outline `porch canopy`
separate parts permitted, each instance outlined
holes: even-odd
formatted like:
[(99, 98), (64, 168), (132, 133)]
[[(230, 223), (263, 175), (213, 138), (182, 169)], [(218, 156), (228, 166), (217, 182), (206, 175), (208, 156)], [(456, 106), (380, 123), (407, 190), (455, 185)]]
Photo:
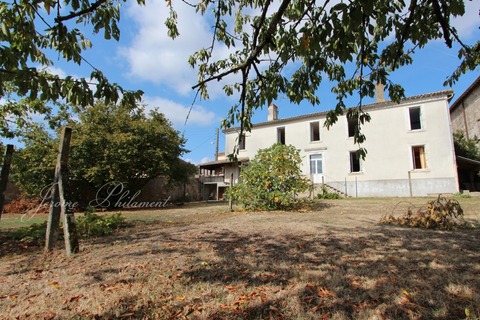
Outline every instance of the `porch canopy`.
[(245, 163), (249, 161), (249, 157), (242, 157), (244, 158), (239, 158), (238, 157), (237, 162), (233, 162), (228, 159), (225, 159), (207, 162), (205, 163), (199, 164), (199, 169), (213, 170), (219, 167), (222, 167), (226, 165), (239, 164)]

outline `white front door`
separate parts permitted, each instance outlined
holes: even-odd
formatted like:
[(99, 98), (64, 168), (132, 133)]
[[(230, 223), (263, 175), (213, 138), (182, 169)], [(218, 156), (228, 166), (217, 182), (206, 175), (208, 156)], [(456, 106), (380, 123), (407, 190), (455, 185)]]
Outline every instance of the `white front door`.
[(322, 183), (322, 179), (324, 170), (324, 158), (322, 153), (317, 153), (319, 154), (312, 154), (309, 156), (310, 164), (310, 172), (311, 178), (315, 184), (320, 183)]

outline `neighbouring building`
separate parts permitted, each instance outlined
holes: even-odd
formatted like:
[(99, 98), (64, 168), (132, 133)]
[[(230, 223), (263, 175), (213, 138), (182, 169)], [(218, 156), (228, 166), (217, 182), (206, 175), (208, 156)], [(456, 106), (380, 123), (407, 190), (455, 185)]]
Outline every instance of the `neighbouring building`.
[(476, 138), (480, 139), (480, 75), (455, 101), (450, 108), (450, 112), (453, 132), (462, 131), (467, 139), (472, 139)]
[[(453, 132), (461, 131), (467, 139), (479, 139), (477, 145), (480, 149), (480, 77), (479, 77), (451, 104), (450, 111)], [(457, 156), (458, 172), (460, 188), (465, 190), (476, 191), (480, 191), (480, 161)]]
[(232, 162), (225, 155), (225, 153), (220, 153), (216, 155), (217, 160), (205, 163), (199, 165), (199, 178), (201, 185), (201, 190), (200, 192), (202, 200), (220, 200), (225, 199), (226, 188), (231, 185), (232, 180), (234, 184), (239, 182), (239, 169), (241, 165), (248, 162), (248, 158), (237, 158), (237, 162)]
[[(448, 90), (405, 98), (400, 104), (381, 99), (362, 108), (371, 115), (371, 121), (361, 127), (368, 140), (362, 145), (368, 152), (365, 160), (358, 159), (356, 155), (359, 146), (355, 144), (353, 136), (356, 123), (343, 116), (329, 130), (324, 125), (328, 112), (323, 112), (281, 119), (278, 116), (278, 107), (273, 104), (269, 106), (267, 121), (253, 125), (251, 132), (238, 136), (238, 128), (231, 128), (225, 131), (226, 137), (225, 153), (232, 153), (235, 145), (239, 146), (238, 158), (240, 163), (231, 163), (225, 157), (210, 163), (199, 165), (205, 188), (209, 183), (213, 197), (221, 198), (222, 191), (232, 183), (238, 183), (239, 169), (241, 165), (254, 157), (259, 149), (267, 148), (276, 143), (290, 144), (300, 150), (303, 157), (302, 172), (317, 185), (325, 184), (350, 196), (366, 197), (387, 196), (425, 196), (431, 194), (454, 193), (459, 191), (457, 172), (449, 110), (449, 100), (453, 95), (453, 91)], [(218, 181), (207, 182), (217, 176)]]

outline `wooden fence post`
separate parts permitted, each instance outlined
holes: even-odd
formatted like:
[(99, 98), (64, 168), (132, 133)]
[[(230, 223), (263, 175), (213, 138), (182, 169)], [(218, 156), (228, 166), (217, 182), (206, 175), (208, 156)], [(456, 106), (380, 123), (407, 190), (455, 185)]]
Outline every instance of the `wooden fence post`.
[[(233, 196), (231, 192), (230, 194), (229, 201), (229, 207), (231, 212), (233, 212), (233, 198), (232, 200)], [(234, 185), (234, 177), (233, 173), (231, 173), (230, 182), (230, 192), (233, 187)]]
[(4, 202), (5, 198), (5, 194), (7, 186), (9, 174), (14, 150), (14, 146), (8, 143), (5, 153), (3, 164), (1, 171), (0, 184), (0, 220), (3, 210)]
[(66, 196), (67, 192), (68, 178), (68, 169), (67, 165), (70, 146), (71, 135), (72, 129), (67, 127), (63, 130), (59, 145), (59, 149), (55, 171), (54, 183), (52, 189), (52, 196), (50, 210), (47, 227), (46, 243), (45, 250), (49, 251), (53, 249), (55, 243), (58, 238), (60, 217), (61, 212), (63, 215), (63, 226), (66, 250), (68, 256), (79, 251), (79, 245), (72, 205), (68, 200)]
[(46, 238), (45, 251), (50, 251), (53, 249), (54, 245), (58, 238), (59, 230), (61, 208), (60, 207), (60, 201), (59, 190), (58, 186), (60, 174), (61, 156), (63, 151), (64, 137), (64, 133), (62, 133), (61, 139), (59, 145), (59, 151), (57, 157), (54, 179), (51, 191), (50, 209), (48, 218), (47, 223)]

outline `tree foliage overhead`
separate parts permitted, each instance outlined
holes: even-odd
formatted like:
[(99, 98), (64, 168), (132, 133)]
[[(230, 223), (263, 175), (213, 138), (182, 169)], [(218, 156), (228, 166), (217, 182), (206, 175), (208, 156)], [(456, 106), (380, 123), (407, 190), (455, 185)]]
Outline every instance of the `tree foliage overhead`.
[[(348, 111), (348, 117), (359, 119), (354, 141), (361, 143), (366, 139), (360, 132), (360, 125), (368, 120), (368, 115), (361, 111), (362, 97), (374, 97), (376, 83), (384, 84), (392, 100), (397, 101), (404, 96), (403, 88), (389, 79), (391, 72), (412, 62), (412, 54), (434, 39), (443, 39), (448, 47), (452, 48), (454, 43), (459, 44), (459, 66), (444, 83), (452, 85), (466, 70), (474, 70), (480, 63), (480, 41), (471, 44), (463, 43), (450, 21), (465, 14), (465, 1), (455, 0), (389, 0), (311, 1), (305, 0), (211, 1), (206, 0), (195, 6), (203, 14), (212, 6), (215, 14), (215, 35), (212, 45), (195, 53), (190, 60), (191, 66), (197, 66), (199, 71), (199, 82), (196, 86), (204, 97), (208, 97), (207, 84), (236, 73), (240, 74), (241, 80), (234, 84), (225, 86), (224, 91), (228, 95), (238, 92), (239, 96), (238, 103), (233, 106), (223, 124), (226, 128), (232, 126), (236, 121), (240, 122), (242, 129), (249, 130), (251, 126), (250, 117), (254, 109), (270, 103), (280, 95), (286, 95), (294, 104), (306, 100), (313, 104), (321, 102), (315, 92), (326, 78), (337, 85), (334, 89), (338, 102), (335, 109), (328, 113), (327, 126), (333, 124), (345, 108), (344, 99), (355, 92), (360, 93), (359, 107)], [(226, 58), (214, 61), (211, 57), (217, 43), (222, 43), (235, 51)], [(353, 72), (347, 73), (348, 67), (353, 67)], [(293, 68), (293, 72), (287, 72), (286, 67)]]
[[(18, 1), (0, 1), (0, 97), (5, 98), (12, 94), (18, 97), (26, 97), (33, 101), (38, 99), (44, 102), (54, 102), (62, 100), (71, 105), (84, 107), (93, 105), (96, 99), (102, 99), (108, 104), (120, 101), (133, 105), (141, 97), (142, 91), (127, 91), (117, 84), (109, 82), (102, 72), (84, 58), (83, 51), (91, 47), (91, 43), (83, 32), (87, 30), (103, 34), (104, 38), (119, 40), (120, 34), (118, 26), (122, 1), (99, 0), (92, 2), (88, 0), (67, 0), (63, 1), (49, 0), (22, 0)], [(87, 65), (91, 72), (88, 78), (63, 77), (51, 72), (54, 62), (52, 57), (80, 65)], [(32, 111), (47, 115), (52, 111), (43, 104), (29, 105), (16, 105), (14, 99), (7, 102), (0, 115), (5, 122), (9, 115), (20, 121), (27, 111)], [(138, 4), (143, 4), (143, 0), (138, 0)]]
[[(208, 84), (213, 81), (226, 80), (225, 95), (236, 95), (237, 102), (231, 107), (222, 125), (227, 128), (239, 122), (242, 131), (251, 129), (251, 116), (255, 109), (270, 103), (281, 95), (296, 103), (306, 101), (317, 105), (320, 101), (316, 93), (323, 80), (329, 80), (335, 84), (334, 91), (338, 101), (336, 108), (329, 113), (327, 125), (333, 124), (345, 108), (344, 99), (359, 92), (359, 107), (347, 110), (349, 118), (359, 118), (355, 141), (361, 143), (365, 138), (360, 131), (361, 124), (369, 119), (361, 108), (363, 97), (373, 97), (375, 84), (383, 82), (391, 99), (397, 101), (405, 95), (402, 87), (390, 80), (391, 72), (412, 62), (413, 53), (433, 40), (442, 39), (448, 47), (458, 46), (459, 64), (445, 83), (452, 85), (465, 71), (476, 69), (480, 62), (480, 41), (465, 44), (452, 24), (452, 19), (465, 15), (465, 0), (325, 0), (321, 1), (299, 0), (204, 0), (196, 2), (167, 0), (165, 10), (169, 10), (165, 31), (173, 38), (180, 36), (177, 29), (177, 6), (188, 5), (200, 15), (204, 15), (213, 27), (213, 39), (205, 48), (201, 48), (189, 58), (190, 65), (198, 69), (198, 83), (193, 86), (204, 98), (208, 98)], [(108, 81), (99, 69), (93, 67), (90, 79), (76, 79), (70, 76), (63, 78), (53, 74), (44, 67), (54, 65), (46, 52), (55, 51), (59, 57), (77, 64), (89, 64), (81, 54), (92, 45), (84, 34), (85, 30), (102, 33), (105, 39), (120, 39), (119, 24), (122, 0), (87, 0), (0, 1), (0, 16), (2, 20), (0, 31), (0, 96), (4, 96), (9, 85), (16, 95), (50, 101), (65, 99), (67, 103), (83, 106), (92, 105), (96, 98), (103, 98), (107, 103), (116, 101), (122, 97), (130, 102), (139, 97), (140, 92), (129, 92)], [(214, 50), (223, 46), (229, 49), (228, 57), (215, 59)], [(143, 5), (145, 0), (137, 0), (138, 5)], [(39, 109), (40, 114), (50, 111)]]
[[(171, 126), (170, 122), (160, 113), (153, 111), (148, 115), (140, 108), (133, 110), (99, 102), (94, 106), (79, 112), (77, 121), (69, 121), (73, 130), (69, 158), (69, 168), (71, 180), (73, 184), (72, 189), (78, 189), (83, 186), (87, 186), (96, 191), (109, 182), (123, 182), (125, 189), (134, 192), (138, 190), (151, 179), (160, 175), (166, 176), (176, 181), (183, 181), (195, 171), (195, 166), (183, 162), (179, 157), (187, 151), (184, 147), (185, 139), (175, 130)], [(31, 195), (39, 195), (41, 189), (52, 183), (58, 146), (58, 138), (51, 136), (41, 125), (35, 125), (24, 136), (25, 147), (15, 154), (14, 169), (14, 178), (24, 192)]]
[(246, 208), (252, 210), (292, 210), (298, 202), (300, 193), (307, 191), (310, 185), (309, 180), (303, 176), (300, 167), (302, 161), (299, 150), (290, 145), (285, 145), (277, 143), (266, 149), (260, 149), (254, 159), (250, 161), (246, 167), (242, 168), (240, 176), (240, 183), (229, 189), (228, 196), (241, 204)]

